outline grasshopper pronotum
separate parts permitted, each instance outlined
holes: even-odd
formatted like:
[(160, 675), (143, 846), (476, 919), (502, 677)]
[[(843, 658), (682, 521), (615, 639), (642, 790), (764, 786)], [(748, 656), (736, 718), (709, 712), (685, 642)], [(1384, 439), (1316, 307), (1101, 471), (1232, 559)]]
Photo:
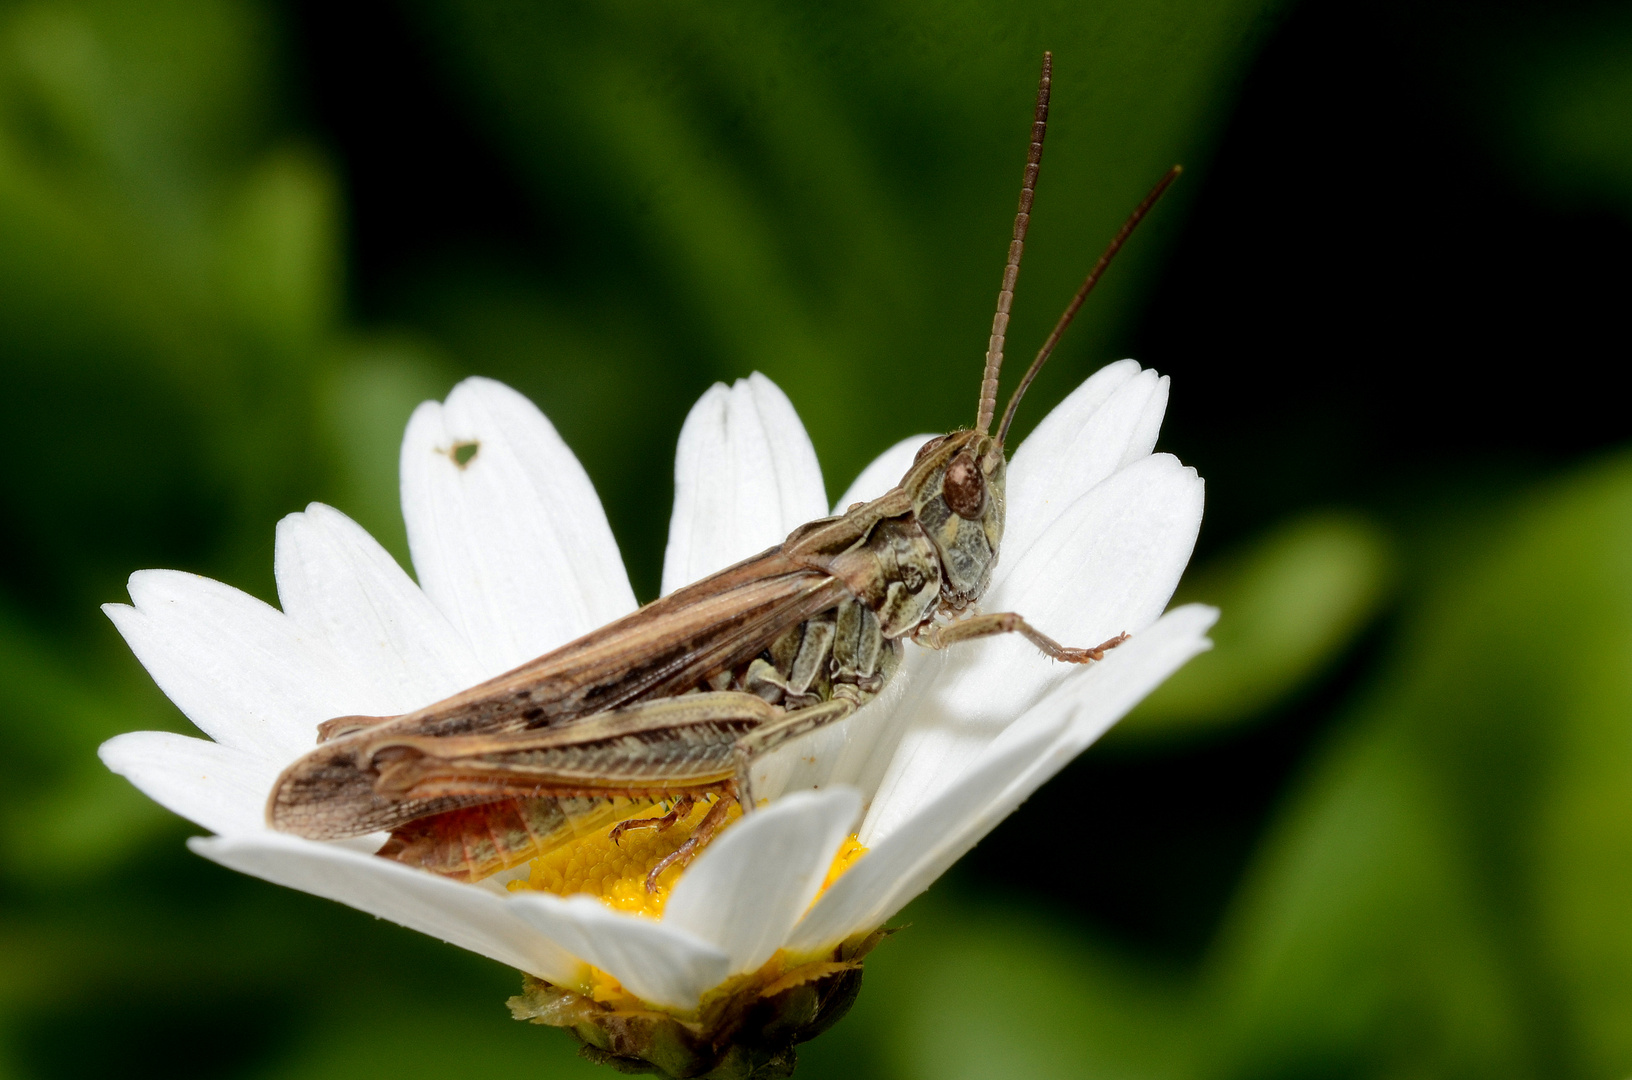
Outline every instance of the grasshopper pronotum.
[(1088, 649), (1062, 646), (1013, 613), (974, 613), (990, 581), (1004, 527), (1005, 438), (1024, 392), (1116, 252), (1179, 171), (1171, 170), (1134, 211), (1083, 283), (1011, 397), (995, 435), (991, 434), (1005, 338), (1043, 148), (1050, 92), (1051, 58), (1045, 52), (1019, 206), (992, 327), (975, 426), (930, 440), (897, 487), (878, 499), (799, 527), (780, 545), (684, 588), (506, 674), (410, 714), (391, 718), (341, 717), (320, 726), (320, 746), (283, 771), (270, 794), (266, 813), (272, 827), (316, 839), (337, 839), (388, 829), (393, 835), (379, 854), (467, 880), (480, 879), (611, 821), (613, 799), (674, 800), (666, 815), (614, 825), (614, 837), (630, 827), (668, 828), (705, 796), (715, 801), (690, 838), (648, 874), (648, 890), (669, 865), (688, 862), (723, 827), (731, 801), (752, 809), (749, 764), (787, 741), (847, 717), (878, 694), (898, 667), (906, 638), (934, 650), (993, 634), (1019, 633), (1055, 660), (1077, 664), (1100, 660), (1125, 634)]

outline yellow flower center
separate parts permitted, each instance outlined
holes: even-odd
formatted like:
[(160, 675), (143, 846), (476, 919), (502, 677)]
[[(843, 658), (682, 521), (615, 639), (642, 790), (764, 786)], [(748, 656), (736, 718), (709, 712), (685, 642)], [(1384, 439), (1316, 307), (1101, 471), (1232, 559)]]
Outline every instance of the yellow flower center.
[[(508, 889), (545, 891), (560, 895), (589, 894), (616, 910), (659, 919), (682, 868), (673, 865), (658, 878), (656, 891), (646, 892), (646, 877), (654, 867), (688, 840), (710, 807), (700, 800), (689, 814), (664, 831), (653, 828), (630, 829), (613, 843), (608, 827), (566, 843), (530, 861), (529, 877), (509, 882)], [(628, 805), (619, 820), (656, 818), (666, 813), (665, 805), (641, 800)], [(741, 815), (740, 807), (733, 805), (728, 812), (728, 823)]]
[[(589, 894), (615, 910), (652, 918), (660, 918), (669, 896), (681, 873), (680, 866), (671, 866), (658, 877), (656, 891), (646, 892), (646, 877), (659, 862), (686, 843), (712, 804), (699, 801), (687, 815), (667, 829), (643, 828), (627, 830), (614, 844), (607, 828), (566, 843), (530, 861), (528, 877), (509, 882), (510, 891), (530, 890), (545, 891), (560, 895)], [(817, 896), (823, 892), (868, 851), (853, 834), (839, 848)], [(666, 811), (665, 805), (648, 802), (630, 803), (619, 817), (623, 820), (656, 818)], [(741, 808), (733, 803), (727, 814), (727, 826), (741, 816)]]
[(817, 895), (816, 900), (824, 893), (849, 869), (867, 853), (869, 849), (860, 843), (857, 834), (851, 834), (845, 839), (836, 853)]
[[(531, 861), (528, 877), (507, 883), (510, 891), (537, 890), (563, 895), (588, 894), (616, 910), (655, 919), (660, 918), (669, 896), (682, 871), (679, 866), (671, 866), (658, 877), (656, 891), (646, 892), (646, 877), (657, 864), (688, 840), (712, 804), (699, 801), (689, 814), (661, 832), (652, 827), (626, 831), (614, 844), (608, 828), (568, 842)], [(585, 983), (573, 988), (601, 1003), (624, 1009), (652, 1008), (627, 992), (613, 976), (590, 965)], [(818, 898), (868, 851), (853, 833), (841, 844), (818, 891)], [(621, 809), (619, 820), (656, 818), (666, 812), (667, 805), (650, 802), (633, 802)], [(780, 969), (788, 960), (780, 950), (759, 974)], [(727, 826), (741, 816), (741, 807), (733, 804), (728, 811)], [(710, 994), (725, 993), (742, 976)]]

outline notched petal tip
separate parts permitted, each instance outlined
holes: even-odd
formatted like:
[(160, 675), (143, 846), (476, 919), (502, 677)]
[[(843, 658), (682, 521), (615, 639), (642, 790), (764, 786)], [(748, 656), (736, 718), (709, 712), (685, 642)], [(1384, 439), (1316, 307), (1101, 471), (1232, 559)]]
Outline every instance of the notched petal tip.
[(132, 575), (130, 586), (134, 606), (110, 605), (104, 609), (155, 682), (195, 725), (220, 743), (263, 757), (290, 760), (311, 746), (316, 723), (335, 715), (368, 711), (356, 685), (290, 618), (261, 600), (216, 581), (188, 573), (148, 569)]
[(125, 778), (144, 794), (172, 812), (218, 834), (260, 832), (264, 827), (261, 808), (276, 771), (275, 763), (254, 755), (238, 752), (214, 742), (168, 732), (141, 731), (122, 734), (100, 744), (98, 757), (111, 772)]
[(826, 495), (814, 449), (791, 402), (775, 383), (757, 372), (729, 387), (717, 383), (702, 394), (683, 423), (675, 459), (675, 497), (664, 563), (662, 589), (665, 594), (782, 541), (796, 526), (826, 514)]
[(403, 510), (414, 564), (424, 591), (473, 647), (486, 675), (497, 674), (633, 610), (634, 597), (602, 506), (586, 473), (544, 414), (523, 395), (493, 380), (474, 377), (457, 384), (444, 403), (426, 402), (416, 409), (405, 434), (401, 458)]

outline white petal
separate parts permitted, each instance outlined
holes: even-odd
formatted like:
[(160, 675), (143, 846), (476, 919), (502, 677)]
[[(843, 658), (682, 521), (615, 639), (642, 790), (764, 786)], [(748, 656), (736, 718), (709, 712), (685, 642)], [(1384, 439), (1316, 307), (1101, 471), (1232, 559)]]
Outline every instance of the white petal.
[(214, 742), (168, 732), (141, 731), (122, 734), (102, 744), (97, 753), (110, 770), (129, 779), (142, 792), (171, 811), (215, 833), (251, 833), (265, 830), (264, 805), (280, 767), (268, 758), (232, 749)]
[(919, 449), (936, 435), (925, 434), (913, 436), (896, 443), (865, 467), (835, 505), (833, 514), (841, 514), (854, 503), (867, 502), (880, 497), (899, 484), (914, 462)]
[(104, 605), (105, 611), (164, 693), (204, 732), (224, 745), (285, 763), (316, 745), (316, 725), (335, 716), (364, 712), (369, 701), (366, 689), (348, 680), (309, 631), (265, 603), (221, 583), (182, 572), (154, 570), (132, 574), (128, 586), (135, 606)]
[(749, 815), (707, 848), (676, 886), (665, 909), (663, 925), (688, 932), (719, 947), (730, 959), (729, 975), (758, 969), (774, 954), (814, 898), (839, 847), (859, 817), (862, 799), (853, 788), (833, 788), (822, 792), (797, 792)]
[(1096, 372), (1049, 415), (1015, 452), (1008, 474), (1004, 558), (1012, 564), (1077, 498), (1127, 465), (1150, 454), (1158, 435), (1168, 396), (1168, 380), (1127, 360)]
[(1056, 740), (1065, 727), (1066, 716), (1054, 714), (1052, 726), (1037, 724), (1028, 727), (1028, 738), (1015, 738), (981, 759), (941, 795), (919, 807), (894, 834), (881, 839), (827, 891), (793, 931), (787, 947), (796, 953), (814, 951), (837, 943), (853, 933), (877, 926), (893, 912), (884, 910), (902, 881), (909, 879), (918, 865), (932, 857), (938, 843), (971, 819), (1022, 775)]
[[(1207, 634), (1219, 619), (1219, 609), (1203, 604), (1187, 604), (1167, 612), (1158, 621), (1109, 655), (1106, 662), (1075, 673), (1052, 694), (1054, 700), (1079, 702), (1064, 738), (1071, 757), (1087, 748), (1165, 680), (1195, 656), (1214, 647)], [(1009, 735), (1005, 731), (998, 744)], [(1043, 781), (1033, 782), (1033, 789)]]
[(268, 832), (249, 836), (194, 838), (188, 842), (190, 849), (227, 867), (283, 885), (337, 901), (556, 983), (574, 983), (582, 977), (582, 965), (560, 946), (511, 915), (507, 901), (490, 892), (343, 847)]
[(1145, 402), (1141, 414), (1130, 432), (1126, 449), (1121, 464), (1124, 468), (1139, 457), (1153, 453), (1158, 439), (1168, 403), (1170, 390), (1170, 379), (1162, 375), (1150, 396)]
[(867, 840), (872, 849), (827, 892), (791, 936), (789, 947), (796, 951), (815, 951), (883, 923), (931, 884), (1010, 813), (1187, 660), (1211, 646), (1204, 634), (1217, 618), (1217, 610), (1191, 604), (1168, 614), (1100, 665), (1083, 670), (995, 739), (969, 769), (904, 818), (892, 833)]
[(288, 515), (278, 524), (275, 562), (279, 594), (284, 612), (321, 641), (371, 695), (367, 715), (397, 715), (428, 705), (480, 681), (484, 673), (468, 643), (366, 530), (335, 509), (314, 502), (305, 512)]
[[(636, 603), (602, 507), (584, 470), (545, 417), (524, 396), (492, 380), (471, 377), (456, 386), (444, 404), (425, 402), (413, 413), (404, 439), (401, 461), (403, 508), (414, 562), (423, 590), (472, 645), (485, 677), (508, 670), (631, 611)], [(475, 450), (461, 465), (462, 447)]]
[[(1050, 411), (1024, 441), (1033, 445), (1030, 453), (1044, 458), (1062, 452), (1074, 442), (1082, 428), (1114, 394), (1143, 371), (1140, 363), (1131, 359), (1124, 359), (1106, 365), (1095, 372)], [(1017, 448), (1010, 457), (1017, 460), (1022, 454)]]
[(772, 381), (757, 372), (728, 389), (719, 383), (709, 389), (691, 410), (682, 429), (676, 455), (674, 504), (661, 587), (665, 594), (781, 542), (797, 526), (826, 515), (826, 495), (815, 452), (791, 403)]
[(1059, 457), (1075, 445), (1094, 416), (1114, 394), (1144, 371), (1137, 361), (1125, 359), (1100, 368), (1050, 411), (1020, 445), (1010, 450), (1009, 497), (1011, 504), (1014, 497), (1014, 470), (1018, 466), (1021, 472), (1041, 476), (1057, 466)]
[(684, 1009), (695, 1006), (703, 993), (725, 979), (730, 965), (724, 952), (668, 924), (611, 911), (595, 899), (586, 896), (560, 897), (545, 893), (530, 892), (515, 894), (508, 904), (517, 916), (583, 959), (614, 976), (627, 990), (654, 1004)]
[(960, 780), (937, 798), (974, 804), (979, 809), (933, 839), (925, 837), (915, 840), (929, 856), (900, 880), (882, 907), (878, 922), (887, 919), (930, 885), (1044, 783), (1051, 778), (1188, 660), (1212, 646), (1205, 634), (1217, 619), (1218, 610), (1200, 605), (1189, 605), (1175, 610), (1128, 643), (1102, 665), (1083, 670), (993, 742), (986, 754), (1008, 754), (1015, 744), (1035, 746), (1031, 721), (1052, 724), (1050, 713), (1069, 719), (1062, 733), (997, 797), (967, 789)]
[[(1136, 633), (1153, 623), (1168, 601), (1189, 558), (1201, 520), (1204, 487), (1198, 477), (1167, 454), (1142, 458), (1084, 495), (1057, 519), (988, 595), (983, 610), (1020, 612), (1037, 629), (1067, 644), (1090, 647), (1123, 631)], [(886, 834), (913, 808), (965, 768), (1006, 725), (1071, 673), (1072, 667), (1049, 660), (1016, 634), (958, 645), (950, 653), (946, 677), (914, 685), (921, 691), (903, 705), (905, 734), (872, 803), (862, 837)]]
[(1045, 633), (1092, 645), (1121, 631), (1133, 632), (1153, 623), (1171, 597), (1193, 551), (1204, 507), (1204, 484), (1195, 472), (1167, 454), (1143, 457), (1075, 500), (997, 580), (983, 603), (984, 610), (1018, 610)]

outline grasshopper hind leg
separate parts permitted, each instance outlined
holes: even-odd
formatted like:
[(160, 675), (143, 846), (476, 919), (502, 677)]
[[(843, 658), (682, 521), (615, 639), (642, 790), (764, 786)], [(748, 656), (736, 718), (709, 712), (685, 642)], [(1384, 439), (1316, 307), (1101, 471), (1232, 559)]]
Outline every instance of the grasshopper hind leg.
[(736, 784), (729, 781), (722, 785), (714, 802), (691, 836), (681, 846), (658, 862), (648, 874), (645, 880), (645, 888), (648, 893), (656, 892), (660, 875), (672, 866), (686, 867), (725, 825), (731, 804), (739, 802)]

